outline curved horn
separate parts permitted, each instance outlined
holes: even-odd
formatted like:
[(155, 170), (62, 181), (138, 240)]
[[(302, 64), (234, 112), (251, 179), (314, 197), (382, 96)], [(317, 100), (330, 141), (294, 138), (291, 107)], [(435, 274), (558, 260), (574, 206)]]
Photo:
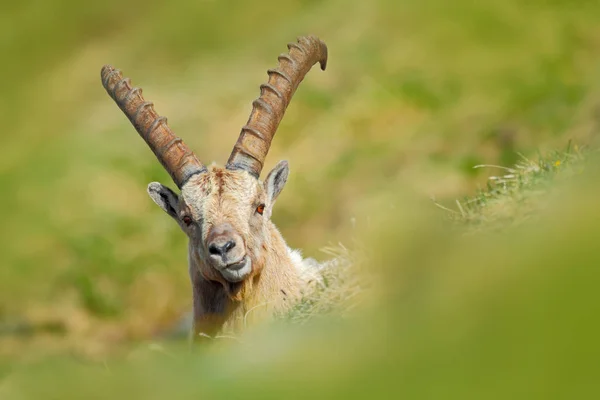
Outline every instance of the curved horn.
[(121, 71), (105, 64), (101, 71), (102, 83), (107, 92), (128, 118), (139, 134), (146, 142), (160, 162), (170, 175), (175, 183), (180, 189), (190, 177), (196, 174), (208, 171), (205, 167), (181, 139), (174, 134), (168, 126), (166, 117), (159, 116), (153, 108), (153, 103), (145, 101), (140, 88), (132, 88), (129, 78), (123, 78)]
[(247, 124), (243, 127), (226, 166), (229, 169), (243, 169), (258, 178), (271, 143), (272, 139), (297, 87), (314, 64), (319, 62), (322, 70), (325, 70), (327, 61), (327, 46), (315, 36), (298, 37), (298, 43), (288, 43), (289, 54), (283, 54), (278, 57), (280, 67), (268, 70), (269, 79), (267, 83), (260, 86), (261, 96), (253, 102), (253, 108)]

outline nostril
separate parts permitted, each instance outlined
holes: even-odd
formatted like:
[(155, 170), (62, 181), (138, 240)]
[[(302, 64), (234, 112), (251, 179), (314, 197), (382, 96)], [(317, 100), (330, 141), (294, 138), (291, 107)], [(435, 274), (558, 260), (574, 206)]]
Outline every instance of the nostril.
[(209, 253), (212, 255), (221, 255), (222, 253), (221, 248), (220, 248), (215, 244), (214, 243), (209, 245)]
[(208, 248), (209, 253), (212, 255), (219, 256), (223, 256), (233, 248), (237, 245), (236, 244), (234, 240), (230, 240), (225, 243), (221, 245), (220, 245), (216, 243), (211, 243)]
[(223, 247), (223, 253), (227, 253), (230, 250), (236, 246), (236, 244), (233, 240), (229, 240)]

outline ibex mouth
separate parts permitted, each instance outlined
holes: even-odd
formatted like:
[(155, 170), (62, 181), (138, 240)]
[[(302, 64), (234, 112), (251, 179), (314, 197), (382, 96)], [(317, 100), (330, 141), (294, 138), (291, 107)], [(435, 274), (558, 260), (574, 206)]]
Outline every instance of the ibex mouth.
[(219, 270), (220, 272), (225, 279), (230, 282), (239, 282), (243, 280), (250, 274), (251, 270), (251, 262), (250, 257), (246, 256), (239, 261), (228, 265)]
[(225, 266), (225, 269), (230, 269), (228, 270), (236, 271), (242, 269), (247, 263), (249, 258), (245, 257), (243, 259), (235, 263), (229, 264)]

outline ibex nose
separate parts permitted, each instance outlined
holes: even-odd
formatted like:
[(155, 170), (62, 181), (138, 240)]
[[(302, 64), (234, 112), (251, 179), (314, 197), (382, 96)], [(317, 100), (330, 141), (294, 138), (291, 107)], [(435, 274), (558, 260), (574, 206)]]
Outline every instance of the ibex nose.
[[(210, 257), (221, 263), (227, 263), (233, 261), (237, 261), (237, 251), (233, 251), (236, 247), (241, 239), (231, 225), (226, 223), (215, 226), (211, 229), (207, 238), (207, 247)], [(243, 248), (242, 250), (239, 252), (243, 252)]]
[(235, 247), (236, 243), (232, 240), (229, 240), (224, 242), (222, 241), (216, 241), (209, 244), (209, 248), (208, 249), (210, 254), (213, 255), (223, 256), (224, 255), (230, 250)]

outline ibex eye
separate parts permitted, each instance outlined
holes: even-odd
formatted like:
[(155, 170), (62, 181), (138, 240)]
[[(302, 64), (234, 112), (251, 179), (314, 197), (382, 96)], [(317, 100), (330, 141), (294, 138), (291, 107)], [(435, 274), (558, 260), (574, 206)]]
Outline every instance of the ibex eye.
[(184, 216), (182, 219), (182, 220), (188, 227), (192, 222), (192, 218), (188, 216)]
[(263, 215), (264, 210), (265, 206), (264, 204), (260, 204), (255, 211), (261, 215)]

